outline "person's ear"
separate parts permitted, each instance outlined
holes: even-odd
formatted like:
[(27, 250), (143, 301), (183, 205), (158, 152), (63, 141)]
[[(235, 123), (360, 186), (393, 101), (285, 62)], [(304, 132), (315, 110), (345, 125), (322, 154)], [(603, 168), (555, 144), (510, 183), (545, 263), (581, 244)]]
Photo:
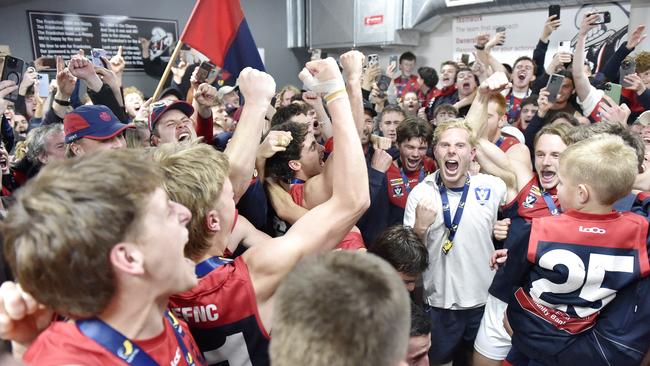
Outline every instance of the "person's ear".
[(297, 160), (291, 160), (288, 162), (288, 166), (294, 171), (299, 171), (301, 168), (301, 163)]
[(152, 133), (150, 136), (150, 142), (151, 146), (158, 146), (160, 141), (159, 142), (159, 137)]
[(144, 274), (144, 254), (137, 245), (130, 243), (119, 243), (111, 249), (109, 255), (110, 261), (114, 269), (127, 274), (136, 276)]
[(218, 216), (218, 212), (215, 210), (210, 210), (206, 215), (205, 220), (205, 224), (208, 231), (216, 233), (217, 232), (221, 230), (220, 225), (219, 217)]
[(580, 204), (583, 205), (587, 203), (590, 198), (590, 193), (589, 188), (587, 185), (583, 184), (579, 184), (577, 187), (578, 199)]
[(74, 156), (81, 156), (85, 154), (83, 147), (76, 143), (77, 142), (73, 142), (70, 144), (70, 148)]
[(43, 165), (47, 165), (49, 161), (49, 157), (47, 153), (41, 153), (37, 158), (39, 162)]

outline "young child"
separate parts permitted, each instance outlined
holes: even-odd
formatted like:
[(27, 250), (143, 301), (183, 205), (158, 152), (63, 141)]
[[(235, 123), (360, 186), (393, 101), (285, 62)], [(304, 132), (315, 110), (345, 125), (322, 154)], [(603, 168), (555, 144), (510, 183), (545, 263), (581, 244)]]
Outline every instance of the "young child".
[(637, 172), (637, 159), (633, 149), (625, 145), (621, 138), (613, 135), (599, 135), (572, 145), (563, 152), (560, 158), (558, 196), (564, 214), (533, 219), (529, 242), (523, 241), (511, 249), (504, 270), (521, 284), (508, 304), (507, 319), (513, 331), (512, 339), (513, 349), (531, 358), (548, 360), (570, 346), (574, 336), (592, 327), (601, 309), (614, 299), (618, 290), (650, 273), (647, 248), (648, 223), (645, 218), (629, 212), (621, 213), (612, 210), (612, 204), (630, 192)]

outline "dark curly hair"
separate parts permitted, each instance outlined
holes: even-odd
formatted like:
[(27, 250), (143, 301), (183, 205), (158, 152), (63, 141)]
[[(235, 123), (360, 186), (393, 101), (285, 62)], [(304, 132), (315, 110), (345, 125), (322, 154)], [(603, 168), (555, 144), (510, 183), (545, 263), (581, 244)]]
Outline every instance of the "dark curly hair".
[(304, 123), (294, 122), (289, 121), (273, 126), (270, 130), (281, 131), (287, 131), (291, 133), (292, 139), (290, 143), (287, 146), (285, 151), (277, 152), (270, 158), (266, 160), (265, 167), (265, 171), (266, 175), (283, 181), (288, 181), (294, 177), (294, 172), (288, 165), (289, 161), (294, 160), (299, 160), (301, 157), (301, 152), (305, 138), (308, 132), (308, 125)]

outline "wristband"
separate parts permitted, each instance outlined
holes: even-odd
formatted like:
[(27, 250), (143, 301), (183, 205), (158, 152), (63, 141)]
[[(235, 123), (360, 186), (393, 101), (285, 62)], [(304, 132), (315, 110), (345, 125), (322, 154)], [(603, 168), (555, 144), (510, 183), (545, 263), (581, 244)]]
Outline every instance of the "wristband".
[(303, 69), (299, 75), (299, 77), (303, 82), (308, 89), (313, 91), (317, 93), (321, 93), (327, 95), (332, 93), (341, 89), (345, 89), (345, 84), (342, 77), (335, 78), (330, 80), (320, 81), (313, 76), (307, 69)]
[(474, 48), (478, 50), (484, 50), (485, 48), (485, 46), (474, 45)]
[(341, 98), (347, 98), (347, 93), (345, 89), (340, 89), (336, 91), (335, 91), (324, 96), (324, 100), (325, 100), (327, 104), (329, 104), (335, 100)]
[(62, 106), (71, 106), (71, 102), (69, 100), (65, 101), (67, 100), (53, 99), (55, 100), (53, 101)]

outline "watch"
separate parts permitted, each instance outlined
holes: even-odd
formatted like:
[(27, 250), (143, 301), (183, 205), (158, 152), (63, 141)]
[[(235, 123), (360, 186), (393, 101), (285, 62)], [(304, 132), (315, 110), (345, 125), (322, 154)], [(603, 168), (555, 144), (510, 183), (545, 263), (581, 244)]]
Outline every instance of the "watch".
[(62, 106), (70, 106), (71, 104), (72, 103), (68, 100), (54, 99), (55, 100), (53, 101)]

